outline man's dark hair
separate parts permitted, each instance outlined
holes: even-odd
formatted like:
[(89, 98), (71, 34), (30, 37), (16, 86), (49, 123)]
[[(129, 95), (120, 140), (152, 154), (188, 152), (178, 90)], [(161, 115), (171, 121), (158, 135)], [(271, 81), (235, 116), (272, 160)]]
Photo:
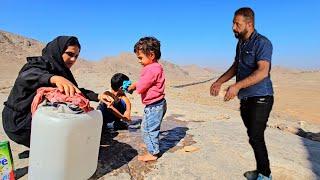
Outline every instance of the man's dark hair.
[(120, 73), (116, 73), (116, 75), (115, 73), (111, 79), (111, 87), (114, 91), (118, 91), (121, 86), (122, 86), (124, 81), (129, 80), (129, 77), (124, 74)]
[(155, 59), (158, 60), (159, 60), (161, 56), (160, 46), (160, 41), (158, 40), (154, 37), (143, 37), (135, 44), (134, 49), (134, 53), (137, 53), (139, 50), (146, 55), (149, 55), (153, 52), (155, 55)]
[(235, 11), (234, 16), (240, 15), (244, 16), (244, 18), (248, 21), (252, 21), (252, 22), (254, 26), (255, 17), (254, 19), (255, 14), (254, 16), (254, 11), (249, 7), (244, 7), (242, 8), (241, 8)]
[(67, 42), (65, 46), (65, 50), (64, 48), (65, 51), (68, 47), (69, 46), (78, 46), (80, 52), (81, 48), (81, 46), (77, 38), (73, 36), (67, 41)]

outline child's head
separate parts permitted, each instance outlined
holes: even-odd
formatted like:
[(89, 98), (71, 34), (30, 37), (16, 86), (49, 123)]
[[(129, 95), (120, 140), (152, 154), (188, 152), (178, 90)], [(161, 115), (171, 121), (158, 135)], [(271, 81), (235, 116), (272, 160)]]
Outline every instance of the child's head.
[(124, 81), (128, 81), (129, 79), (129, 77), (124, 74), (120, 73), (116, 73), (116, 75), (115, 73), (111, 79), (111, 87), (113, 91), (117, 92), (122, 91), (121, 88), (123, 84)]
[(159, 39), (158, 41), (155, 37), (143, 37), (135, 44), (134, 48), (134, 52), (137, 56), (139, 60), (139, 63), (145, 66), (154, 62), (157, 62), (160, 58), (161, 56), (160, 45), (161, 47)]

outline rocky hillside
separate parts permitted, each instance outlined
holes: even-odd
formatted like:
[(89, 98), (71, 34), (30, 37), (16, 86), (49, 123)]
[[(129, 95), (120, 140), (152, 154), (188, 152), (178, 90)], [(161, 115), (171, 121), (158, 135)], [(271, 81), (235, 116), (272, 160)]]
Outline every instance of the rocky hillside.
[[(3, 72), (4, 76), (0, 77), (5, 84), (12, 84), (12, 82), (15, 78), (19, 70), (26, 61), (25, 58), (28, 56), (36, 56), (41, 55), (41, 51), (45, 44), (33, 39), (28, 38), (0, 30), (0, 58), (1, 66), (0, 70)], [(97, 62), (88, 61), (80, 58), (72, 69), (73, 72), (76, 77), (85, 74), (89, 78), (94, 78), (98, 74), (108, 80), (114, 73), (121, 72), (127, 74), (134, 79), (138, 77), (141, 67), (137, 60), (136, 56), (132, 53), (122, 53), (117, 56), (104, 58)], [(186, 80), (197, 79), (201, 73), (201, 77), (211, 77), (212, 72), (194, 65), (190, 68), (183, 68), (178, 65), (172, 63), (161, 59), (160, 62), (164, 67), (168, 81), (174, 80)]]
[(27, 56), (29, 56), (34, 55), (32, 56), (40, 55), (41, 51), (44, 46), (45, 45), (36, 40), (17, 35), (15, 35), (11, 33), (3, 31), (0, 31), (0, 53), (1, 57), (6, 56), (8, 59), (19, 62)]

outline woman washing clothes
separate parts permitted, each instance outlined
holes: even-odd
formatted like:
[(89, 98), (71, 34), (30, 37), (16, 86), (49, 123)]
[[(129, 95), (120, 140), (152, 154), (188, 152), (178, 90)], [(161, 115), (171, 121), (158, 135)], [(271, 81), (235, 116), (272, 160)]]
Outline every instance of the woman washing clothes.
[(56, 87), (67, 96), (73, 96), (77, 93), (82, 93), (85, 97), (91, 101), (102, 101), (108, 105), (112, 104), (113, 99), (105, 94), (98, 94), (90, 90), (87, 90), (83, 88), (79, 88), (77, 82), (76, 82), (70, 69), (75, 63), (79, 55), (81, 47), (77, 38), (73, 36), (58, 36), (46, 45), (46, 46), (42, 51), (42, 56), (36, 57), (27, 57), (27, 62), (20, 71), (6, 102), (5, 101), (2, 116), (3, 128), (8, 137), (15, 142), (30, 148), (31, 122), (32, 118), (31, 109), (31, 105), (38, 88), (43, 87)]

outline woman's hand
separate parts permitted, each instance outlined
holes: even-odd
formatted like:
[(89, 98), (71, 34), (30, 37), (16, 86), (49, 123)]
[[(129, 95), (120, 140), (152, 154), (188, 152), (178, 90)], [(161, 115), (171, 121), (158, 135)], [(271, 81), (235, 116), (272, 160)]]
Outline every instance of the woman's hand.
[(114, 99), (107, 93), (105, 92), (98, 95), (99, 102), (100, 101), (106, 104), (107, 107), (110, 108), (112, 106), (115, 99)]
[(81, 91), (71, 82), (65, 78), (61, 76), (60, 76), (55, 75), (50, 78), (50, 83), (56, 86), (60, 91), (65, 93), (68, 96), (74, 96), (75, 93), (81, 93)]

